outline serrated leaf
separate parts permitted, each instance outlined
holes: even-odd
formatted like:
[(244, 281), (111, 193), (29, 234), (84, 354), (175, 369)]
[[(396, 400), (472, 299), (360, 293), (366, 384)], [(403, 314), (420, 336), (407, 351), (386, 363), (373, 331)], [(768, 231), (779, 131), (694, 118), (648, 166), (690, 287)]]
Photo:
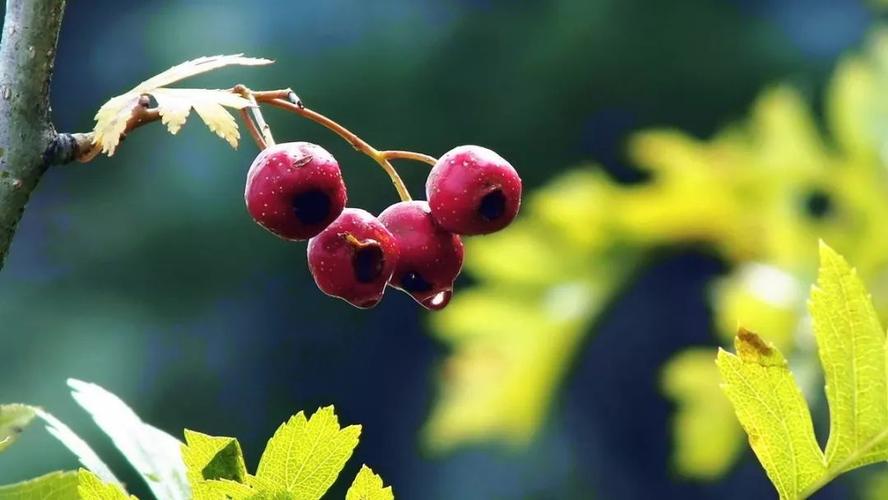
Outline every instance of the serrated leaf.
[(55, 417), (39, 408), (34, 408), (35, 414), (45, 422), (47, 432), (57, 439), (77, 457), (82, 465), (99, 476), (103, 482), (122, 484), (111, 471), (109, 467), (102, 461), (91, 447), (77, 435), (66, 425)]
[(292, 498), (299, 500), (315, 500), (320, 498), (331, 486), (350, 457), (359, 440), (361, 426), (355, 424), (341, 429), (332, 405), (317, 410), (310, 419), (306, 419), (304, 412), (300, 412), (281, 425), (270, 440), (260, 460), (256, 475), (258, 479), (269, 482), (292, 494)]
[(102, 482), (99, 477), (87, 470), (80, 469), (77, 474), (78, 485), (77, 490), (80, 500), (125, 500), (136, 499), (136, 497), (127, 494), (120, 485), (116, 484)]
[(382, 478), (365, 465), (363, 465), (346, 493), (346, 500), (394, 500), (394, 495), (391, 486), (385, 487)]
[(189, 478), (194, 477), (205, 480), (218, 479), (227, 479), (243, 483), (246, 479), (247, 473), (239, 443), (236, 438), (211, 436), (185, 429), (185, 435), (186, 443), (182, 445), (183, 460), (188, 472)]
[(169, 69), (143, 82), (127, 92), (108, 101), (100, 108), (95, 117), (94, 143), (101, 145), (103, 154), (113, 155), (129, 120), (143, 95), (152, 95), (158, 101), (158, 112), (170, 132), (175, 134), (185, 122), (191, 108), (195, 109), (210, 129), (236, 148), (239, 137), (236, 120), (224, 107), (240, 109), (250, 105), (249, 101), (228, 91), (207, 89), (168, 89), (163, 87), (188, 77), (231, 65), (252, 66), (270, 64), (273, 60), (245, 57), (241, 54), (205, 57), (190, 60)]
[(0, 405), (0, 452), (3, 451), (15, 441), (18, 436), (31, 421), (35, 416), (34, 409), (30, 406), (18, 404), (8, 404), (6, 405)]
[(72, 389), (72, 395), (77, 403), (91, 415), (96, 423), (112, 440), (116, 446), (143, 478), (158, 499), (190, 499), (190, 491), (180, 450), (181, 442), (164, 432), (145, 423), (118, 397), (97, 385), (69, 378), (68, 384)]
[(56, 471), (30, 480), (8, 485), (0, 486), (0, 500), (31, 500), (35, 499), (48, 500), (78, 500), (78, 473), (73, 471)]
[[(252, 493), (251, 488), (245, 484), (248, 475), (239, 443), (236, 439), (227, 437), (214, 437), (185, 429), (185, 436), (186, 444), (182, 445), (182, 455), (187, 471), (190, 486), (195, 499), (208, 498), (219, 498), (221, 488), (228, 490), (234, 488), (242, 492)], [(241, 488), (227, 483), (240, 483)]]
[(181, 63), (141, 83), (129, 92), (134, 93), (143, 93), (156, 88), (163, 87), (190, 77), (227, 66), (236, 65), (247, 66), (266, 65), (275, 62), (269, 59), (246, 57), (242, 54), (207, 56), (201, 57)]
[(824, 458), (815, 438), (812, 421), (808, 407), (788, 368), (786, 361), (780, 352), (753, 333), (741, 329), (735, 341), (737, 356), (720, 349), (716, 362), (724, 382), (723, 389), (733, 405), (741, 424), (748, 435), (750, 444), (782, 499), (796, 499), (809, 487), (822, 477), (826, 469)]
[(828, 463), (832, 465), (840, 464), (842, 471), (873, 462), (888, 459), (885, 446), (872, 445), (870, 441), (888, 428), (888, 394), (886, 388), (885, 337), (868, 293), (856, 273), (843, 258), (822, 242), (820, 246), (821, 265), (817, 283), (811, 294), (810, 306), (818, 349), (825, 376), (827, 399), (830, 411), (830, 432), (825, 453)]

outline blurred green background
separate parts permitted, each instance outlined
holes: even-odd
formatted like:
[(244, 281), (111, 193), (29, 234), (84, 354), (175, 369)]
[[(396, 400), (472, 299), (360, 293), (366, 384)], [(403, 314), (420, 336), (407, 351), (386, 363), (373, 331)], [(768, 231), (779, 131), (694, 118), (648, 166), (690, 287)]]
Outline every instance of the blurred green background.
[[(95, 382), (123, 397), (145, 420), (177, 436), (183, 427), (240, 438), (249, 464), (255, 465), (266, 440), (291, 413), (333, 403), (343, 422), (364, 424), (361, 444), (343, 476), (352, 477), (362, 462), (371, 464), (401, 498), (748, 498), (771, 495), (771, 488), (751, 453), (720, 482), (700, 483), (682, 479), (670, 469), (669, 403), (660, 394), (657, 379), (662, 362), (689, 343), (714, 344), (704, 284), (725, 269), (719, 260), (694, 248), (667, 254), (620, 298), (578, 357), (540, 435), (525, 450), (473, 444), (441, 456), (424, 452), (418, 436), (436, 395), (433, 372), (445, 351), (426, 331), (426, 315), (405, 295), (391, 292), (377, 309), (361, 312), (318, 292), (306, 269), (303, 244), (282, 242), (256, 226), (245, 212), (242, 196), (245, 173), (256, 151), (247, 139), (235, 153), (192, 118), (176, 138), (154, 125), (131, 135), (113, 158), (52, 169), (32, 198), (0, 281), (0, 401), (41, 404), (72, 426), (106, 457), (138, 496), (147, 491), (113, 448), (68, 397), (64, 381), (68, 376)], [(743, 116), (762, 87), (780, 81), (793, 83), (818, 111), (826, 82), (840, 53), (859, 45), (876, 17), (864, 4), (849, 0), (557, 0), (499, 1), (495, 0), (184, 1), (116, 2), (68, 2), (53, 85), (53, 116), (60, 131), (90, 129), (94, 112), (109, 97), (178, 62), (197, 56), (237, 52), (276, 59), (271, 67), (227, 69), (189, 81), (186, 86), (227, 87), (238, 81), (258, 90), (291, 86), (309, 106), (342, 122), (377, 147), (440, 154), (461, 143), (481, 144), (500, 152), (520, 170), (528, 193), (568, 168), (594, 160), (619, 181), (633, 183), (644, 177), (625, 159), (625, 136), (643, 127), (671, 125), (702, 137)], [(389, 181), (373, 163), (316, 125), (270, 109), (266, 114), (278, 140), (305, 140), (321, 144), (338, 158), (349, 186), (350, 204), (377, 213), (396, 200)], [(0, 458), (0, 484), (76, 464), (68, 452), (35, 427)], [(407, 162), (401, 171), (415, 196), (422, 194), (427, 168)], [(849, 492), (841, 482), (824, 491), (820, 498), (848, 498)]]

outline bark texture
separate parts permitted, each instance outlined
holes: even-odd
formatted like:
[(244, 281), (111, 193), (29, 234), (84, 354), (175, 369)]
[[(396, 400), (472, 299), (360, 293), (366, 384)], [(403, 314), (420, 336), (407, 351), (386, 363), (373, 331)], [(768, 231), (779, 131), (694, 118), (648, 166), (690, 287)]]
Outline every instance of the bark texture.
[(65, 0), (7, 0), (0, 47), (0, 269), (4, 263), (17, 227), (29, 198), (49, 164), (69, 162), (75, 153), (76, 142), (71, 135), (58, 135), (54, 129), (50, 115), (49, 94), (57, 43), (65, 5)]

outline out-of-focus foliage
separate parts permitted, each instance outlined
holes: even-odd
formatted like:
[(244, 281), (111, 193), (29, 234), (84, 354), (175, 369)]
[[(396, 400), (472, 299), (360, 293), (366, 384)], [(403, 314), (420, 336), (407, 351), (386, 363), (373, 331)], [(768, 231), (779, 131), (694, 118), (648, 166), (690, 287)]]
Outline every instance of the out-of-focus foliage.
[[(325, 494), (339, 475), (358, 443), (361, 425), (353, 425), (341, 428), (333, 406), (319, 408), (309, 419), (301, 411), (281, 425), (267, 444), (255, 475), (248, 474), (239, 442), (234, 438), (210, 436), (185, 429), (186, 444), (158, 429), (146, 424), (118, 397), (97, 385), (71, 379), (69, 383), (74, 398), (91, 416), (148, 484), (157, 499), (283, 498), (298, 500), (318, 500)], [(82, 469), (78, 472), (55, 472), (27, 481), (0, 487), (0, 499), (18, 500), (31, 498), (105, 500), (136, 498), (127, 494), (123, 486), (86, 443), (64, 424), (38, 408), (22, 405), (2, 405), (5, 425), (19, 432), (36, 416), (47, 422), (47, 430), (74, 453), (89, 470)], [(382, 479), (364, 464), (345, 496), (350, 500), (390, 500), (394, 498), (391, 487), (384, 487)]]
[[(888, 136), (888, 101), (881, 90), (888, 86), (888, 35), (875, 32), (865, 53), (846, 56), (838, 64), (827, 92), (826, 119), (830, 139), (824, 138), (812, 113), (798, 92), (785, 84), (765, 90), (755, 103), (748, 121), (729, 126), (705, 142), (676, 130), (650, 130), (633, 135), (628, 146), (631, 158), (651, 176), (647, 182), (624, 186), (589, 168), (574, 171), (535, 195), (512, 230), (468, 243), (468, 271), (480, 281), (478, 287), (455, 298), (449, 309), (432, 319), (435, 332), (454, 349), (441, 370), (441, 394), (426, 428), (427, 441), (438, 450), (468, 441), (501, 438), (519, 444), (534, 435), (579, 342), (610, 300), (625, 285), (633, 270), (660, 247), (701, 243), (731, 264), (731, 271), (712, 285), (712, 302), (721, 343), (729, 342), (741, 318), (750, 329), (769, 332), (769, 337), (790, 359), (811, 350), (810, 325), (804, 306), (805, 289), (813, 280), (817, 266), (816, 241), (823, 237), (854, 262), (873, 295), (878, 313), (888, 313), (888, 239), (884, 238), (884, 221), (888, 220), (888, 172), (883, 165)], [(676, 403), (675, 434), (675, 466), (682, 475), (713, 479), (728, 469), (742, 447), (742, 436), (726, 399), (719, 392), (710, 359), (694, 347), (665, 366), (663, 389)], [(804, 388), (812, 366), (800, 355), (798, 373)], [(476, 312), (483, 307), (487, 321), (478, 322)]]
[(27, 405), (13, 404), (8, 405), (0, 405), (0, 453), (13, 443), (18, 435), (30, 422), (35, 417), (35, 413), (33, 409)]
[(724, 389), (749, 439), (750, 444), (782, 499), (806, 498), (843, 473), (865, 465), (888, 460), (888, 393), (886, 389), (886, 337), (866, 289), (859, 277), (843, 258), (825, 244), (820, 244), (821, 265), (817, 282), (811, 293), (810, 308), (819, 356), (824, 374), (829, 411), (830, 429), (825, 451), (821, 451), (816, 439), (808, 404), (789, 370), (788, 363), (778, 349), (747, 330), (741, 329), (735, 340), (737, 355), (719, 349), (717, 363)]
[(102, 105), (95, 117), (94, 140), (109, 157), (113, 155), (127, 126), (143, 95), (152, 95), (157, 102), (157, 108), (162, 120), (171, 134), (176, 134), (184, 124), (192, 108), (196, 111), (210, 130), (236, 148), (240, 137), (236, 120), (224, 107), (241, 109), (251, 105), (249, 100), (225, 90), (164, 88), (166, 86), (186, 78), (227, 66), (234, 65), (252, 66), (270, 64), (272, 60), (246, 57), (241, 54), (204, 57), (186, 61), (148, 79), (127, 92), (112, 98)]

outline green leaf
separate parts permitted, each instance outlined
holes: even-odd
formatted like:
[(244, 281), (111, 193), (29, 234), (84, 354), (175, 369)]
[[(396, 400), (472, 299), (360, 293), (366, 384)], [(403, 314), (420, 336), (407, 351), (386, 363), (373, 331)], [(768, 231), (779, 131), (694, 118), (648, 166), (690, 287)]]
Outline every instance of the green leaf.
[(236, 439), (227, 437), (215, 437), (185, 429), (185, 436), (186, 443), (181, 446), (183, 460), (187, 470), (187, 474), (194, 498), (212, 498), (224, 494), (232, 496), (231, 490), (239, 491), (243, 494), (250, 494), (253, 490), (245, 484), (248, 475), (239, 443)]
[(17, 437), (35, 416), (34, 409), (30, 406), (18, 404), (9, 404), (5, 405), (0, 405), (0, 452), (3, 451), (15, 441)]
[(78, 404), (90, 414), (96, 423), (112, 440), (116, 446), (143, 478), (157, 498), (188, 500), (191, 496), (181, 452), (181, 442), (168, 434), (144, 422), (118, 397), (97, 385), (69, 378), (68, 384), (72, 389), (72, 395)]
[(346, 500), (394, 500), (394, 496), (391, 486), (384, 487), (382, 478), (365, 465), (363, 465), (346, 494)]
[(811, 295), (810, 306), (820, 359), (824, 370), (827, 399), (830, 411), (830, 432), (825, 453), (828, 464), (840, 466), (840, 472), (873, 462), (888, 459), (886, 446), (874, 446), (870, 441), (888, 428), (888, 394), (886, 390), (885, 336), (868, 293), (856, 273), (841, 256), (821, 242), (820, 248), (821, 262), (819, 277)]
[(781, 353), (753, 333), (740, 329), (735, 344), (738, 355), (719, 350), (717, 364), (724, 382), (723, 389), (735, 408), (738, 419), (749, 437), (750, 444), (782, 498), (787, 499), (799, 498), (802, 492), (821, 478), (825, 471), (824, 458), (815, 438), (811, 417), (806, 403), (800, 390), (794, 380)]
[(256, 475), (258, 479), (271, 483), (291, 493), (293, 498), (299, 500), (314, 500), (320, 498), (330, 487), (351, 455), (358, 442), (361, 430), (360, 425), (352, 425), (341, 429), (332, 405), (318, 410), (307, 420), (304, 412), (300, 412), (281, 425), (270, 440), (260, 460)]
[(778, 350), (742, 328), (736, 339), (737, 356), (721, 351), (716, 361), (725, 384), (724, 389), (749, 437), (750, 444), (783, 499), (805, 498), (845, 471), (878, 461), (888, 460), (888, 398), (886, 394), (886, 366), (885, 337), (869, 295), (856, 273), (841, 256), (821, 242), (819, 275), (809, 303), (814, 323), (814, 331), (826, 381), (826, 392), (830, 416), (830, 431), (825, 454), (820, 451), (814, 436), (808, 407)]
[(77, 474), (78, 483), (77, 490), (80, 499), (85, 500), (125, 500), (136, 499), (136, 497), (128, 495), (119, 484), (105, 483), (97, 476), (91, 472), (84, 469), (80, 469)]
[(78, 473), (73, 471), (62, 472), (58, 471), (47, 474), (34, 479), (9, 485), (0, 486), (0, 500), (30, 500), (34, 499), (49, 500), (79, 500), (78, 489)]
[(182, 446), (183, 459), (190, 479), (193, 476), (204, 480), (225, 479), (236, 481), (241, 483), (245, 482), (247, 474), (241, 448), (237, 439), (228, 437), (215, 437), (185, 429), (185, 442)]

